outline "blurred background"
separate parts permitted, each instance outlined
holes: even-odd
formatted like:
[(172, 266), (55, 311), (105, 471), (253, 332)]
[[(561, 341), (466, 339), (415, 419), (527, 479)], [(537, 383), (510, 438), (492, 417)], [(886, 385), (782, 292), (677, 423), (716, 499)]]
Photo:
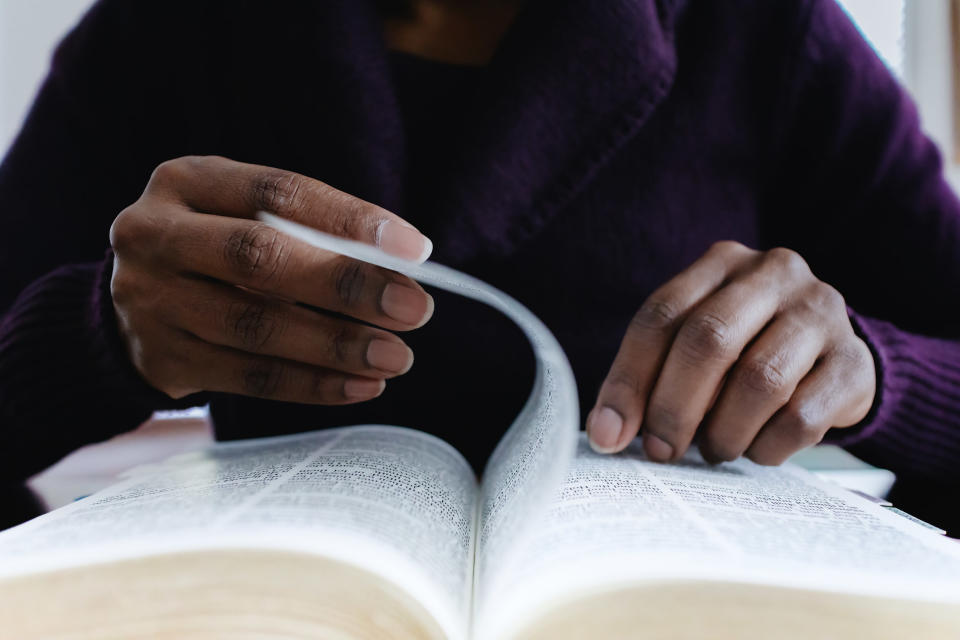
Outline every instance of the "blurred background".
[[(925, 128), (943, 151), (949, 177), (956, 188), (960, 189), (960, 65), (960, 0), (840, 0), (876, 50), (913, 94), (920, 108)], [(51, 53), (56, 44), (91, 4), (93, 0), (0, 0), (0, 152), (4, 153), (13, 139), (46, 71)]]

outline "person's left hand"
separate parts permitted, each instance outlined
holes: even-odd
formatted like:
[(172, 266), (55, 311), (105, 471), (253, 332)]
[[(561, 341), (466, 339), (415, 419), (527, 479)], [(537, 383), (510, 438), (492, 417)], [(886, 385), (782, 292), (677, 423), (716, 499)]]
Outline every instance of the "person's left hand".
[(699, 427), (699, 448), (709, 462), (732, 460), (744, 455), (761, 464), (778, 464), (798, 450), (820, 441), (829, 428), (855, 425), (865, 417), (873, 402), (876, 384), (875, 365), (869, 348), (853, 331), (842, 296), (835, 289), (816, 278), (800, 255), (782, 247), (761, 253), (734, 242), (718, 242), (695, 263), (654, 292), (635, 315), (586, 423), (590, 441), (595, 450), (606, 453), (622, 450), (642, 429), (645, 452), (654, 461), (670, 461), (684, 455)]

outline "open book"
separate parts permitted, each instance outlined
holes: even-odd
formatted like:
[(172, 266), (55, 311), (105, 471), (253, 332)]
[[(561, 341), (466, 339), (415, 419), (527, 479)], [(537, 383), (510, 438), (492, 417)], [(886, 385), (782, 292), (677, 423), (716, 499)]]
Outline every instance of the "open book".
[(616, 457), (593, 454), (580, 433), (573, 374), (555, 339), (529, 311), (491, 287), (438, 265), (400, 262), (365, 246), (272, 222), (305, 241), (406, 273), (425, 283), (457, 291), (492, 304), (515, 320), (530, 338), (538, 362), (533, 393), (491, 457), (480, 483), (463, 457), (443, 441), (409, 428), (369, 425), (223, 444), (134, 470), (114, 486), (0, 535), (0, 636), (13, 638), (256, 637), (363, 639), (769, 638), (849, 637), (960, 638), (960, 545), (795, 467), (765, 468), (744, 460), (710, 467), (692, 451), (676, 465), (646, 462), (638, 441)]

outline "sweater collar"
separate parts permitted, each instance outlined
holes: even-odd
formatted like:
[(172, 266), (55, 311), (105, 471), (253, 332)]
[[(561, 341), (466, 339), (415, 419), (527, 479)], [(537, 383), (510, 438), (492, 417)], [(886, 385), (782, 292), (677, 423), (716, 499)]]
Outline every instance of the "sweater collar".
[(439, 206), (443, 225), (434, 235), (437, 258), (452, 263), (463, 263), (484, 255), (498, 257), (509, 255), (536, 233), (589, 183), (603, 165), (640, 129), (671, 88), (676, 68), (673, 28), (679, 3), (669, 0), (531, 0), (506, 36), (492, 62), (472, 118), (451, 164), (450, 180), (439, 188), (434, 206)]
[[(585, 187), (611, 157), (640, 129), (671, 88), (676, 68), (673, 29), (682, 0), (530, 0), (506, 35), (482, 79), (472, 113), (465, 114), (462, 136), (443, 163), (450, 170), (439, 176), (430, 202), (413, 204), (433, 208), (430, 218), (438, 221), (431, 231), (437, 260), (460, 265), (479, 257), (506, 257), (535, 234)], [(246, 16), (279, 33), (269, 52), (251, 48), (248, 41), (237, 42), (232, 52), (240, 77), (232, 78), (252, 124), (243, 132), (252, 161), (269, 163), (272, 149), (298, 149), (294, 156), (285, 153), (291, 169), (307, 172), (337, 187), (404, 214), (404, 137), (380, 20), (371, 2), (332, 0), (311, 5), (302, 21), (291, 23), (287, 10)], [(279, 90), (289, 116), (273, 123), (257, 120), (256, 114), (271, 111)], [(315, 73), (311, 79), (297, 76), (290, 57), (306, 53)], [(307, 91), (301, 87), (312, 82), (323, 91)], [(263, 5), (250, 3), (251, 12)]]

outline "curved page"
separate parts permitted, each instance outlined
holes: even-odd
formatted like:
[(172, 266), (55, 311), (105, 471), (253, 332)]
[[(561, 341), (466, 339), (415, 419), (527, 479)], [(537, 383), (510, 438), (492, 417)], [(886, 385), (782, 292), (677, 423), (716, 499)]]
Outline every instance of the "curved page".
[(380, 266), (406, 275), (422, 283), (450, 291), (482, 302), (502, 312), (522, 329), (532, 346), (536, 361), (536, 374), (532, 392), (524, 408), (499, 443), (485, 468), (479, 507), (478, 535), (474, 579), (474, 620), (481, 620), (490, 594), (497, 588), (496, 579), (522, 550), (537, 520), (562, 482), (574, 453), (579, 425), (579, 411), (575, 380), (567, 359), (556, 339), (537, 317), (510, 296), (479, 280), (445, 266), (428, 262), (421, 264), (393, 257), (369, 245), (330, 235), (262, 212), (260, 219), (281, 231), (313, 246)]
[(538, 366), (530, 398), (491, 456), (478, 497), (475, 479), (465, 460), (447, 444), (427, 434), (399, 428), (368, 426), (225, 444), (136, 472), (122, 483), (0, 535), (0, 578), (193, 550), (264, 549), (330, 554), (387, 578), (415, 597), (432, 615), (450, 638), (466, 638), (495, 576), (518, 555), (566, 473), (574, 454), (579, 418), (573, 374), (559, 344), (536, 317), (510, 297), (478, 280), (439, 265), (413, 263), (393, 258), (372, 247), (334, 237), (267, 216), (268, 223), (312, 245), (403, 273), (424, 283), (465, 295), (497, 308), (518, 324), (531, 341)]

